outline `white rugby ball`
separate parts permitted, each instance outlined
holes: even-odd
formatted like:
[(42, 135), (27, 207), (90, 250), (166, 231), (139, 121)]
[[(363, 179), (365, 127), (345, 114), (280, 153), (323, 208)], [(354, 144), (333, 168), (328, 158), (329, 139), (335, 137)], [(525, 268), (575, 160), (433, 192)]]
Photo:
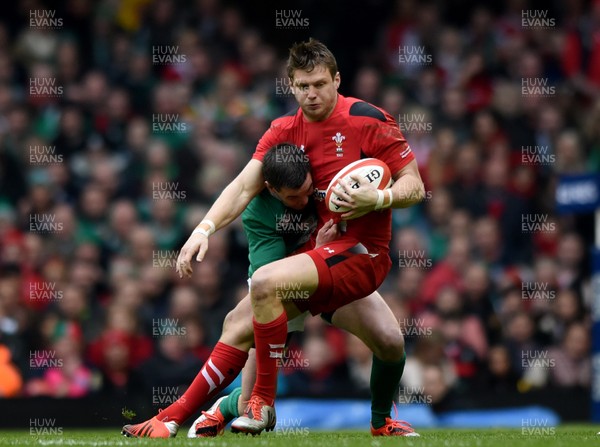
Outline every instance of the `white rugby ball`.
[(363, 177), (378, 189), (382, 190), (391, 186), (392, 182), (391, 172), (387, 164), (378, 159), (372, 158), (366, 158), (354, 162), (348, 165), (338, 172), (331, 181), (326, 191), (325, 202), (329, 210), (334, 213), (343, 213), (348, 212), (351, 208), (336, 205), (332, 200), (338, 197), (335, 192), (342, 189), (338, 180), (343, 179), (349, 184), (351, 188), (359, 188), (358, 182), (350, 178), (356, 174)]

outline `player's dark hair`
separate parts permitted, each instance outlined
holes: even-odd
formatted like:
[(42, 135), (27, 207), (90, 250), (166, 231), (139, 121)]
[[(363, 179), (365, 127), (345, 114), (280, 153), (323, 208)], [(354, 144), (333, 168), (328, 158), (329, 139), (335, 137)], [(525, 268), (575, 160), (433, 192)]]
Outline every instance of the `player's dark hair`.
[(308, 158), (300, 148), (290, 143), (283, 143), (272, 147), (268, 150), (263, 159), (262, 173), (265, 180), (274, 188), (278, 191), (282, 188), (297, 189), (303, 185), (310, 170), (310, 166)]
[(330, 50), (321, 42), (315, 39), (311, 38), (306, 42), (295, 43), (290, 49), (287, 64), (287, 73), (290, 79), (293, 79), (294, 72), (299, 69), (311, 72), (317, 65), (324, 65), (334, 78), (338, 70), (336, 59)]

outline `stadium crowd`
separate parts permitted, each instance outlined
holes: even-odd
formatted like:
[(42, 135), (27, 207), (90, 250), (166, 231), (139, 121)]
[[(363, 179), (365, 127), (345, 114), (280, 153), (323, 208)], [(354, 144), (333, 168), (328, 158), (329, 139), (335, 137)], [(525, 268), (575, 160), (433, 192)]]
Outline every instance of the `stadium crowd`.
[[(405, 330), (408, 356), (399, 399), (420, 395), (437, 410), (452, 408), (459, 400), (475, 402), (479, 393), (518, 394), (550, 386), (590, 388), (590, 254), (592, 227), (590, 217), (558, 216), (554, 209), (554, 189), (559, 175), (599, 171), (600, 165), (600, 3), (576, 1), (535, 9), (526, 0), (507, 0), (491, 10), (465, 2), (462, 16), (433, 1), (370, 2), (363, 20), (375, 24), (363, 41), (349, 35), (349, 49), (335, 32), (361, 33), (327, 21), (313, 2), (298, 2), (303, 25), (278, 30), (274, 6), (258, 21), (243, 3), (212, 0), (67, 1), (57, 9), (37, 0), (15, 2), (13, 14), (0, 19), (0, 396), (78, 397), (98, 393), (119, 396), (161, 386), (185, 386), (195, 375), (218, 338), (224, 316), (246, 292), (247, 248), (240, 222), (211, 236), (208, 254), (189, 281), (174, 275), (176, 253), (210, 204), (246, 163), (271, 120), (295, 107), (282, 56), (295, 39), (320, 38), (338, 55), (342, 78), (341, 93), (375, 103), (396, 118), (418, 160), (428, 195), (422, 205), (394, 211), (393, 268), (381, 291)], [(282, 394), (308, 396), (368, 395), (371, 354), (361, 341), (326, 325), (320, 318), (311, 318), (289, 348), (302, 361), (282, 369)], [(546, 23), (523, 22), (523, 11), (546, 11)]]

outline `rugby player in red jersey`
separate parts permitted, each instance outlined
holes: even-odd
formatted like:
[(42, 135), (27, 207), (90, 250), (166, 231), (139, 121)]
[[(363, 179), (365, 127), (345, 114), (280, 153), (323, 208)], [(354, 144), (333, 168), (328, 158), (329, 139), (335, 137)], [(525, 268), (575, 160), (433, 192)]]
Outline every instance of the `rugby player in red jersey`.
[[(310, 294), (311, 312), (325, 312), (370, 294), (382, 283), (390, 269), (389, 244), (391, 237), (391, 208), (406, 207), (419, 202), (424, 196), (424, 187), (412, 152), (393, 118), (381, 109), (357, 99), (344, 97), (338, 93), (340, 77), (334, 56), (321, 42), (311, 40), (292, 46), (288, 61), (288, 72), (299, 108), (296, 112), (275, 120), (260, 141), (252, 159), (234, 181), (226, 188), (206, 215), (208, 222), (200, 223), (198, 233), (192, 234), (181, 250), (177, 270), (184, 275), (191, 275), (191, 260), (194, 255), (201, 261), (208, 247), (208, 233), (228, 224), (239, 215), (249, 202), (263, 187), (260, 162), (266, 150), (278, 142), (287, 141), (304, 148), (310, 161), (315, 185), (322, 198), (328, 184), (335, 174), (349, 163), (365, 157), (379, 158), (390, 167), (395, 183), (384, 194), (382, 202), (376, 189), (363, 180), (359, 188), (351, 189), (346, 185), (337, 204), (352, 209), (341, 217), (347, 220), (345, 234), (331, 244), (263, 266), (254, 273), (250, 291), (253, 313), (257, 368), (257, 378), (245, 413), (232, 424), (232, 430), (258, 434), (275, 419), (274, 404), (277, 372), (276, 359), (282, 356), (287, 332), (287, 319), (296, 315), (287, 315), (277, 296), (277, 284), (288, 282), (298, 284)], [(373, 432), (394, 430), (394, 421), (387, 417), (383, 426), (372, 426)], [(321, 225), (331, 217), (322, 201), (317, 204)]]
[[(250, 292), (252, 308), (257, 365), (256, 383), (244, 414), (231, 425), (233, 431), (257, 434), (275, 422), (274, 400), (276, 391), (277, 359), (282, 357), (287, 333), (287, 321), (308, 308), (314, 314), (329, 312), (374, 292), (384, 280), (391, 266), (389, 247), (391, 236), (391, 208), (408, 207), (424, 198), (424, 189), (413, 154), (393, 118), (381, 109), (357, 99), (344, 97), (337, 92), (340, 82), (335, 58), (325, 45), (313, 39), (291, 47), (287, 70), (300, 109), (274, 121), (259, 143), (253, 158), (242, 171), (224, 190), (182, 248), (177, 263), (178, 274), (188, 276), (192, 273), (192, 257), (201, 262), (208, 248), (208, 238), (211, 233), (227, 225), (237, 218), (252, 199), (265, 187), (260, 163), (267, 149), (280, 142), (290, 142), (303, 148), (310, 161), (318, 200), (317, 209), (321, 226), (332, 217), (322, 201), (327, 186), (336, 173), (351, 162), (368, 157), (379, 158), (390, 167), (395, 184), (382, 193), (357, 177), (361, 187), (352, 190), (346, 183), (336, 203), (351, 210), (340, 217), (346, 221), (344, 234), (338, 239), (321, 247), (265, 265), (253, 274)], [(400, 361), (381, 364), (382, 377), (390, 377), (382, 384), (389, 398), (377, 404), (378, 420), (372, 420), (371, 434), (405, 436), (407, 431), (400, 422), (389, 418), (392, 401), (396, 392), (404, 361), (404, 354)], [(310, 299), (285, 308), (277, 297), (277, 286), (285, 282), (298, 284), (310, 295)], [(240, 370), (245, 360), (235, 350), (226, 349), (218, 354)], [(214, 379), (223, 381), (217, 374)]]

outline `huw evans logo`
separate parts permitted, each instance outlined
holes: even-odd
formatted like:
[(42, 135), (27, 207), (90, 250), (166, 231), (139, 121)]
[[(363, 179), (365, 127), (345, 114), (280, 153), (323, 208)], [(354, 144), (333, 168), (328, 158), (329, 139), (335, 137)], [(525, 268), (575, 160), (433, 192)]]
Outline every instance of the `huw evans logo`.
[(152, 48), (152, 63), (155, 65), (164, 65), (183, 64), (187, 62), (187, 58), (185, 54), (179, 54), (179, 46), (174, 46), (154, 45)]
[(521, 92), (523, 96), (550, 97), (556, 95), (556, 87), (552, 85), (549, 85), (549, 81), (548, 78), (542, 78), (535, 77), (531, 78), (521, 78)]
[(300, 154), (293, 146), (287, 145), (282, 145), (275, 155), (275, 163), (304, 163), (309, 162), (309, 158), (304, 152), (304, 145), (301, 145), (299, 148), (301, 152)]
[(276, 232), (279, 234), (302, 234), (308, 232), (311, 228), (310, 222), (303, 220), (303, 215), (298, 213), (287, 213), (282, 214), (276, 214), (275, 218), (276, 220)]
[(293, 86), (290, 79), (287, 77), (276, 77), (275, 80), (275, 92), (276, 96), (293, 96), (294, 93)]
[(425, 393), (425, 387), (399, 387), (399, 397), (398, 402), (401, 404), (432, 404), (432, 396)]
[(179, 319), (175, 318), (156, 318), (152, 320), (152, 337), (179, 336), (187, 336), (187, 331), (186, 327), (179, 325)]
[(152, 133), (185, 133), (189, 130), (185, 121), (179, 121), (181, 115), (177, 114), (159, 114), (152, 114)]
[(305, 426), (302, 426), (302, 420), (293, 418), (283, 418), (281, 419), (277, 419), (277, 423), (275, 428), (274, 433), (279, 436), (286, 435), (309, 435), (309, 428)]
[(63, 290), (56, 290), (56, 283), (52, 282), (30, 282), (29, 287), (29, 299), (32, 301), (57, 301), (62, 300), (63, 296)]
[(556, 223), (549, 220), (548, 214), (522, 214), (521, 217), (521, 230), (526, 233), (531, 232), (554, 232), (556, 229)]
[(424, 46), (410, 45), (403, 46), (399, 46), (398, 51), (400, 64), (423, 65), (432, 65), (432, 55), (426, 53), (426, 50)]
[(29, 420), (29, 435), (63, 435), (63, 428), (56, 425), (56, 418), (35, 418)]
[(29, 10), (29, 26), (33, 28), (46, 29), (57, 29), (63, 27), (63, 19), (56, 16), (56, 10), (36, 10)]
[(185, 397), (181, 397), (178, 386), (166, 386), (164, 387), (160, 386), (158, 387), (152, 387), (152, 405), (161, 407), (168, 406), (178, 401), (183, 404), (185, 403)]
[(282, 357), (277, 357), (276, 359), (277, 367), (285, 369), (290, 370), (304, 369), (309, 368), (309, 359), (303, 357), (301, 350), (295, 349), (284, 349)]
[(526, 419), (522, 419), (521, 428), (521, 434), (526, 435), (548, 435), (552, 436), (555, 435), (555, 427), (551, 426), (548, 419), (542, 418), (539, 419), (535, 418), (530, 418)]
[(554, 154), (550, 153), (550, 148), (546, 145), (542, 145), (540, 146), (537, 145), (533, 146), (521, 146), (521, 163), (525, 165), (537, 165), (546, 166), (550, 165), (554, 163), (556, 158)]
[(398, 320), (401, 332), (404, 337), (428, 337), (432, 335), (432, 328), (425, 326), (425, 318), (404, 318)]
[(35, 350), (29, 352), (29, 365), (30, 369), (40, 369), (55, 368), (59, 368), (63, 367), (63, 359), (58, 357), (56, 351), (52, 350)]
[(177, 259), (179, 255), (179, 250), (153, 250), (152, 257), (152, 266), (156, 268), (162, 268), (173, 269), (176, 267)]
[(521, 23), (523, 28), (544, 29), (553, 28), (556, 26), (556, 22), (554, 18), (549, 17), (549, 10), (522, 10), (522, 15)]
[(522, 291), (521, 295), (523, 300), (551, 300), (555, 299), (556, 295), (556, 291), (551, 288), (547, 282), (522, 282)]
[(56, 146), (34, 145), (29, 147), (29, 160), (30, 164), (34, 164), (38, 165), (45, 164), (57, 164), (63, 162), (63, 154), (56, 154)]
[(415, 268), (428, 269), (432, 268), (433, 263), (432, 259), (426, 257), (425, 250), (400, 250), (398, 254), (399, 260), (399, 268)]
[(63, 86), (57, 85), (57, 79), (53, 77), (37, 77), (29, 79), (29, 92), (30, 96), (51, 97), (63, 96)]
[(550, 357), (547, 350), (526, 350), (521, 352), (521, 368), (554, 368), (556, 365), (556, 360)]
[(305, 17), (302, 17), (302, 10), (296, 10), (275, 10), (275, 24), (276, 28), (283, 29), (307, 29), (309, 26), (309, 18)]
[(179, 182), (152, 182), (152, 196), (153, 200), (165, 200), (183, 201), (187, 199), (187, 194), (185, 190), (180, 190)]
[(423, 113), (407, 113), (398, 115), (398, 121), (399, 129), (404, 133), (430, 133), (432, 130), (432, 123), (426, 121), (426, 115)]
[(296, 300), (301, 299), (305, 300), (310, 298), (310, 292), (307, 290), (302, 290), (302, 284), (299, 282), (276, 282), (276, 298), (282, 301)]
[(63, 231), (63, 222), (56, 222), (56, 216), (53, 214), (30, 214), (29, 219), (29, 232), (50, 233), (55, 233)]

